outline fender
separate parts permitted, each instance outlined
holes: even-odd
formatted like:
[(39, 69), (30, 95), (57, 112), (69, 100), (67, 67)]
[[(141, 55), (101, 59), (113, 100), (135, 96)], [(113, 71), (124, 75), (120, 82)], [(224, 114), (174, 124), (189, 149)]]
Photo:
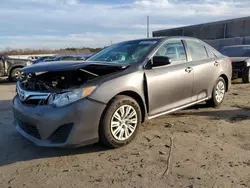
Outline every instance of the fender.
[(132, 92), (138, 95), (142, 100), (144, 109), (146, 114), (148, 113), (147, 98), (147, 91), (144, 91), (148, 88), (144, 85), (146, 84), (143, 70), (139, 71), (123, 75), (123, 76), (115, 78), (115, 82), (114, 84), (114, 79), (111, 79), (106, 81), (98, 86), (98, 90), (94, 91), (89, 98), (103, 103), (106, 104), (114, 97), (119, 94), (128, 92)]

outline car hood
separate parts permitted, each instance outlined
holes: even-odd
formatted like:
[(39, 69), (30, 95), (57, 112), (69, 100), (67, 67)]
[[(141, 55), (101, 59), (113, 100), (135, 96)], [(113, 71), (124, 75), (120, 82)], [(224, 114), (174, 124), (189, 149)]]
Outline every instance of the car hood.
[(85, 68), (89, 66), (107, 66), (120, 67), (124, 68), (130, 65), (127, 64), (117, 63), (97, 62), (83, 61), (80, 62), (72, 61), (63, 62), (61, 61), (54, 61), (52, 62), (46, 62), (34, 64), (30, 66), (25, 67), (21, 70), (25, 73), (30, 73), (45, 72), (49, 72), (64, 71), (81, 69)]
[(232, 62), (240, 62), (250, 60), (250, 57), (230, 57), (232, 60)]

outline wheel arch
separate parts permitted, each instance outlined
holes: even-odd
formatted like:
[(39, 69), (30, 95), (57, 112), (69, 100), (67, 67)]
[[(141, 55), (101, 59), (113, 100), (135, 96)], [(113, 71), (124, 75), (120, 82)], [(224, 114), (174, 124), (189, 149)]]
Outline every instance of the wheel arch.
[(120, 93), (116, 95), (125, 95), (130, 97), (137, 101), (137, 102), (139, 105), (141, 109), (142, 117), (142, 124), (145, 120), (146, 114), (147, 113), (146, 110), (145, 105), (141, 96), (137, 93), (133, 91), (122, 91), (124, 92), (120, 92)]
[(224, 74), (222, 74), (218, 77), (222, 77), (224, 80), (226, 84), (226, 91), (228, 91), (229, 87), (229, 81), (228, 77)]
[[(141, 124), (142, 123), (145, 121), (147, 112), (146, 107), (142, 98), (137, 92), (131, 90), (127, 90), (116, 94), (116, 95), (111, 98), (107, 104), (108, 107), (109, 105), (114, 98), (119, 95), (123, 95), (128, 96), (134, 99), (139, 105), (141, 110), (142, 116), (142, 120)], [(102, 115), (102, 118), (105, 113), (107, 109), (105, 109)]]
[(20, 65), (17, 65), (9, 67), (8, 72), (7, 73), (9, 77), (11, 73), (15, 68), (23, 68), (25, 66)]

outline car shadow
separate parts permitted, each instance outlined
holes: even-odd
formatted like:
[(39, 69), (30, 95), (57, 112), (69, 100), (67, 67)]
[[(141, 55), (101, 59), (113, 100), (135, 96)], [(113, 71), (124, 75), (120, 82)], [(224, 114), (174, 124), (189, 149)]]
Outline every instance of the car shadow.
[(11, 100), (0, 100), (0, 149), (1, 153), (0, 158), (0, 167), (18, 162), (26, 161), (36, 159), (46, 158), (50, 158), (62, 156), (66, 156), (82, 154), (102, 152), (108, 150), (108, 148), (106, 148), (97, 143), (83, 147), (75, 148), (53, 148), (39, 147), (34, 144), (22, 136), (17, 132), (15, 128), (13, 115), (11, 110), (12, 104)]
[(1, 77), (0, 80), (0, 85), (12, 85), (16, 83), (16, 82), (11, 81), (6, 77)]
[[(4, 155), (0, 157), (0, 167), (19, 162), (22, 162), (36, 159), (49, 158), (57, 157), (70, 156), (82, 154), (82, 155), (90, 153), (96, 153), (109, 150), (106, 148), (97, 143), (88, 146), (76, 148), (50, 148), (40, 147), (35, 145), (19, 135), (15, 134), (12, 136), (15, 136), (15, 140), (18, 138), (18, 142), (13, 140), (10, 142), (14, 142), (12, 147), (7, 149), (8, 150), (4, 152)], [(1, 146), (1, 150), (4, 149)], [(10, 146), (6, 146), (4, 147), (8, 147)]]
[(241, 108), (242, 107), (222, 107), (218, 109), (212, 108), (207, 107), (206, 104), (199, 104), (175, 113), (168, 115), (170, 116), (179, 117), (198, 116), (205, 116), (210, 118), (213, 120), (223, 120), (227, 121), (231, 123), (236, 123), (241, 121), (250, 120), (250, 107), (247, 107), (245, 106)]
[[(39, 147), (35, 145), (23, 137), (17, 132), (13, 123), (13, 115), (11, 111), (11, 101), (9, 100), (4, 101), (0, 99), (0, 149), (1, 153), (0, 158), (0, 167), (19, 162), (32, 160), (36, 159), (47, 158), (59, 157), (63, 156), (80, 155), (78, 154), (84, 155), (90, 153), (101, 153), (108, 150), (107, 148), (103, 147), (97, 143), (88, 146), (77, 148), (68, 149), (64, 148), (53, 148)], [(236, 123), (240, 121), (250, 120), (250, 110), (248, 109), (233, 108), (217, 109), (209, 108), (204, 104), (199, 104), (192, 107), (187, 110), (183, 110), (168, 116), (173, 116), (177, 118), (184, 116), (205, 116), (210, 117), (214, 120), (225, 120), (231, 123)], [(195, 109), (201, 109), (199, 110), (193, 110)]]
[(188, 110), (192, 109), (197, 110), (207, 108), (209, 108), (207, 104), (205, 103), (200, 103), (189, 107), (183, 110)]

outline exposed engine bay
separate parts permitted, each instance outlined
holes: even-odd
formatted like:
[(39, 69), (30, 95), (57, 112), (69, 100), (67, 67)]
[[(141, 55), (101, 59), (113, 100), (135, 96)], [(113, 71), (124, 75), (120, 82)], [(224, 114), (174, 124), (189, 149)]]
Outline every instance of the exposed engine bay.
[(123, 70), (123, 69), (127, 67), (113, 66), (108, 66), (104, 65), (98, 66), (94, 65), (90, 65), (88, 66), (83, 68), (83, 69), (60, 71), (52, 71), (36, 73), (28, 73), (26, 74), (24, 79), (20, 81), (20, 85), (22, 89), (29, 91), (39, 91), (43, 92), (50, 91), (62, 90), (71, 88), (79, 86), (96, 78), (102, 76)]

